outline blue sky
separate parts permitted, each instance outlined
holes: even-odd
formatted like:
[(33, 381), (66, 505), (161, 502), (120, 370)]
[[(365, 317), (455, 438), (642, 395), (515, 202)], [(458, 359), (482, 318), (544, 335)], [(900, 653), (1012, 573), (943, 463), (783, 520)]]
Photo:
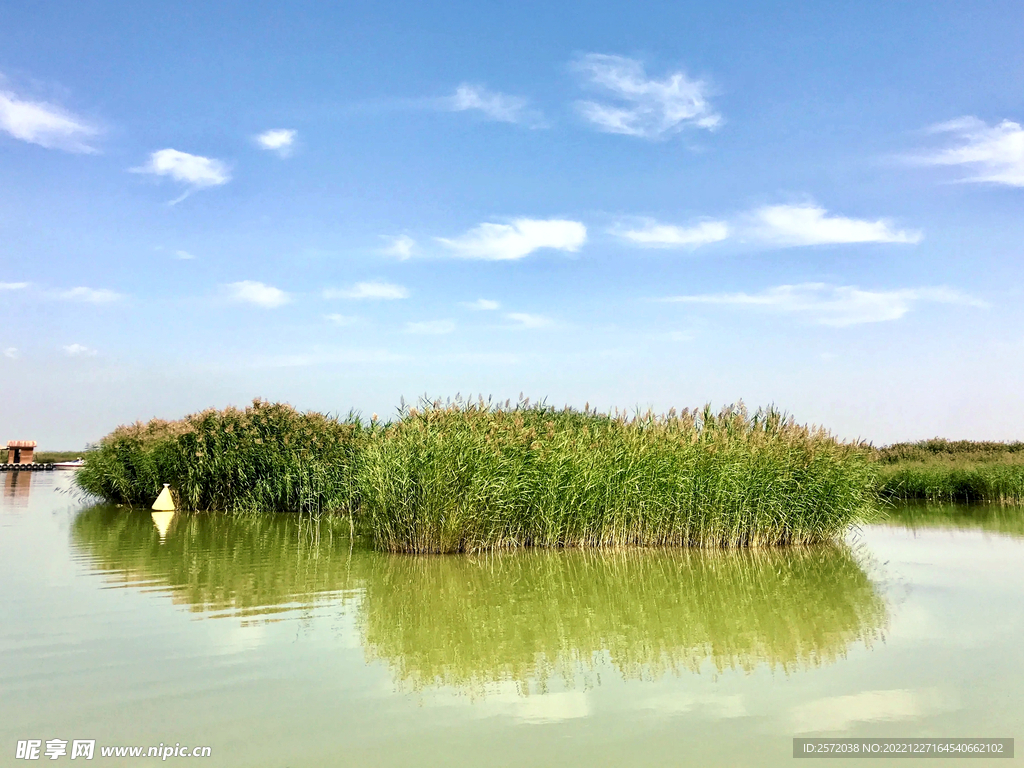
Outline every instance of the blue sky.
[(392, 414), (400, 397), (525, 394), (557, 404), (639, 407), (774, 403), (806, 421), (879, 443), (934, 436), (1024, 439), (1024, 313), (1021, 309), (1024, 178), (1024, 12), (1019, 3), (693, 4), (516, 3), (218, 3), (199, 11), (174, 3), (5, 3), (0, 4), (0, 439), (36, 439), (49, 448), (80, 448), (122, 423), (266, 397), (325, 411)]

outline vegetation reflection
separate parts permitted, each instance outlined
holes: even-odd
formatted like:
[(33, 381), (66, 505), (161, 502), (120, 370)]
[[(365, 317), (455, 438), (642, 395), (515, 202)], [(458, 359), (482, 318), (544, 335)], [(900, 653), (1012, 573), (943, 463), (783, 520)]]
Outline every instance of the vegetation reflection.
[(97, 505), (80, 513), (72, 525), (72, 542), (94, 568), (108, 573), (118, 583), (168, 586), (175, 600), (198, 612), (217, 611), (239, 614), (263, 614), (294, 608), (296, 603), (311, 605), (351, 586), (349, 525), (347, 521), (330, 515), (317, 520), (295, 515), (265, 515), (244, 517), (210, 514), (178, 514), (169, 522), (156, 520), (149, 512)]
[(318, 520), (290, 515), (247, 516), (180, 514), (161, 533), (148, 512), (100, 506), (82, 512), (73, 523), (72, 540), (84, 559), (113, 583), (168, 589), (174, 601), (216, 616), (260, 616), (352, 599), (367, 659), (385, 663), (400, 684), (414, 689), (442, 684), (481, 693), (492, 683), (517, 683), (523, 692), (543, 689), (561, 677), (567, 684), (595, 678), (610, 664), (623, 677), (652, 679), (668, 672), (771, 666), (788, 670), (832, 662), (857, 642), (869, 643), (881, 636), (887, 621), (887, 605), (852, 551), (842, 546), (711, 551), (670, 548), (512, 551), (479, 556), (386, 555), (351, 542), (347, 518), (324, 516)]
[(880, 635), (887, 620), (887, 606), (848, 548), (827, 547), (737, 551), (694, 551), (667, 549), (503, 553), (482, 558), (401, 556), (374, 559), (367, 575), (363, 630), (368, 656), (386, 661), (398, 678), (415, 688), (439, 684), (479, 689), (493, 682), (516, 681), (523, 687), (558, 676), (570, 681), (580, 672), (609, 660), (624, 677), (656, 677), (667, 671), (698, 670), (708, 661), (718, 668), (751, 668), (762, 663), (787, 669), (833, 661), (857, 641), (869, 642)]

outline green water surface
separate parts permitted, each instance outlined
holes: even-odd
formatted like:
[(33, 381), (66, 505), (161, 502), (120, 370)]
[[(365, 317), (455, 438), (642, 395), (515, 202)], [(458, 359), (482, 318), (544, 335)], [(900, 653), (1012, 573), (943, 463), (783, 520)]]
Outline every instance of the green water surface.
[[(703, 766), (790, 765), (793, 736), (1017, 737), (1024, 719), (1024, 512), (1017, 508), (906, 507), (833, 547), (742, 552), (659, 550), (533, 551), (479, 556), (404, 556), (375, 553), (351, 536), (348, 519), (180, 514), (164, 520), (145, 511), (94, 505), (71, 493), (68, 474), (5, 474), (0, 517), (0, 765), (29, 764), (13, 759), (19, 739), (95, 739), (98, 745), (208, 744), (212, 758), (166, 760), (215, 766)], [(133, 765), (155, 763), (155, 758), (105, 758), (96, 753), (97, 764)]]

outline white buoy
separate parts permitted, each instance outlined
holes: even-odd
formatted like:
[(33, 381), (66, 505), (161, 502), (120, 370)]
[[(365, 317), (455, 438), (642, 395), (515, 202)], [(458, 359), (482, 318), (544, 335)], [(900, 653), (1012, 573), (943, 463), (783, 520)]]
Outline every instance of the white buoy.
[(164, 484), (162, 489), (151, 508), (156, 511), (175, 511), (175, 505), (169, 488), (169, 484)]

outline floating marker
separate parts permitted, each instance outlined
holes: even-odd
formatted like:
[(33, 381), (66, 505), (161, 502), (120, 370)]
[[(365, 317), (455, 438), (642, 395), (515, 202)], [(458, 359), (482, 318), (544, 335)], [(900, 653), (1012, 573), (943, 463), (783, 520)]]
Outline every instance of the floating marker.
[(169, 484), (164, 484), (163, 489), (160, 493), (152, 506), (152, 509), (158, 511), (174, 511), (175, 507), (174, 502), (169, 489)]

